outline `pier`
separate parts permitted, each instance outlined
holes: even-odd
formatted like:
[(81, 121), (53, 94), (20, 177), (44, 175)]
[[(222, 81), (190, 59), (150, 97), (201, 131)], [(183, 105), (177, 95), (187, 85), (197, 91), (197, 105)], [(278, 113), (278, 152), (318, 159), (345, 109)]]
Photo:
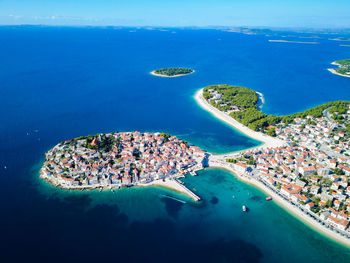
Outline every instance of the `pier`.
[(161, 180), (156, 180), (149, 184), (151, 184), (156, 185), (174, 190), (178, 192), (182, 193), (186, 195), (196, 202), (201, 200), (201, 198), (189, 189), (177, 179), (166, 179), (165, 181)]
[(196, 202), (201, 200), (201, 198), (194, 193), (185, 186), (184, 185), (177, 182), (178, 181), (173, 181), (179, 186), (177, 187), (181, 188), (181, 192), (185, 193), (187, 195), (193, 199), (195, 202), (196, 200)]

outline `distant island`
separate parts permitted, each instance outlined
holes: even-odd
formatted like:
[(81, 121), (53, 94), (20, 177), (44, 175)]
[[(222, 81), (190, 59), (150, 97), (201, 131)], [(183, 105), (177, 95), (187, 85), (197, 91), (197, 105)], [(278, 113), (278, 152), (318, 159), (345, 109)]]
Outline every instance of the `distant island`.
[(339, 66), (337, 67), (339, 68), (332, 68), (328, 69), (331, 73), (345, 77), (350, 77), (350, 59), (342, 59), (344, 60), (340, 60), (330, 63), (333, 65)]
[(122, 187), (156, 185), (165, 187), (185, 194), (197, 202), (200, 198), (184, 186), (178, 179), (188, 173), (195, 175), (195, 171), (202, 169), (206, 162), (207, 153), (196, 146), (191, 146), (186, 142), (164, 133), (117, 132), (113, 133), (84, 136), (62, 142), (58, 144), (46, 153), (46, 159), (40, 171), (40, 177), (56, 187), (78, 190), (93, 189), (118, 189)]
[(194, 73), (194, 70), (193, 70), (189, 68), (160, 68), (162, 69), (158, 69), (151, 72), (152, 75), (162, 77), (177, 77), (187, 75)]
[(344, 37), (339, 37), (337, 38), (329, 38), (329, 40), (338, 41), (350, 41), (350, 38)]
[(310, 42), (304, 41), (298, 41), (282, 40), (268, 40), (269, 42), (273, 42), (288, 43), (293, 43), (308, 44), (319, 44), (319, 42), (315, 42), (309, 41)]

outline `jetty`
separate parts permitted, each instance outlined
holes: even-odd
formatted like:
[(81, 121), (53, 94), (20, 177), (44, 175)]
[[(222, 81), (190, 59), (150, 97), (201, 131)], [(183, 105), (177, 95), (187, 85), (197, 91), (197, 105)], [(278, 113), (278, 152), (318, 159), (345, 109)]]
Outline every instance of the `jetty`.
[(201, 200), (201, 198), (186, 187), (182, 184), (179, 184), (176, 182), (182, 189), (184, 193), (185, 193), (189, 196), (195, 201), (196, 201), (196, 202)]

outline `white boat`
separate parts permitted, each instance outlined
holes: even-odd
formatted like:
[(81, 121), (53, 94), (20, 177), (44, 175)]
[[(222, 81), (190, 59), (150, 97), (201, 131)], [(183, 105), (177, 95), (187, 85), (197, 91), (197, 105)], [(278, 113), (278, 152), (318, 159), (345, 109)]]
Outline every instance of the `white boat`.
[(247, 210), (246, 206), (244, 204), (242, 207), (243, 212), (246, 212)]

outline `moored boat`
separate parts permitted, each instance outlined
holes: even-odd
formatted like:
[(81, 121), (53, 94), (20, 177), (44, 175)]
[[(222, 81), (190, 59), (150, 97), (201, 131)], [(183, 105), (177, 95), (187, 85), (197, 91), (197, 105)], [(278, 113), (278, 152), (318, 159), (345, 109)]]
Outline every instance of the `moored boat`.
[(243, 212), (246, 212), (247, 210), (246, 206), (244, 204), (242, 207)]
[(272, 197), (267, 197), (266, 200), (268, 201), (272, 200)]

